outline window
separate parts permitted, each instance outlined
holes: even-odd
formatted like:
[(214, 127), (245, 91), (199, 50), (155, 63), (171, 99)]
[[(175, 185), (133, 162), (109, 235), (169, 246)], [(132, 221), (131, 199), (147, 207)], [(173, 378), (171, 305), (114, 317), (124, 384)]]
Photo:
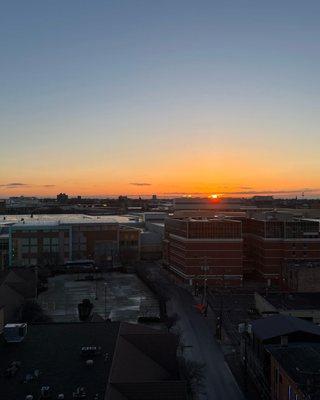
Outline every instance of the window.
[(51, 239), (51, 245), (58, 245), (59, 243), (59, 238), (54, 237), (52, 238)]

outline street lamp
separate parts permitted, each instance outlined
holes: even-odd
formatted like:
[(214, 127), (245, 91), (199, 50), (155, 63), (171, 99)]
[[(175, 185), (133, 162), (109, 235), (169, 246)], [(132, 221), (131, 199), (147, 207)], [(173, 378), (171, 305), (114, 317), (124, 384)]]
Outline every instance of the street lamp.
[(104, 286), (104, 318), (106, 322), (107, 316), (106, 318), (107, 310), (107, 296), (106, 298), (107, 290), (107, 284), (105, 281)]
[(204, 304), (205, 300), (206, 302), (207, 290), (207, 273), (209, 270), (209, 266), (207, 264), (207, 257), (205, 257), (204, 260), (204, 264), (205, 265), (201, 266), (201, 271), (205, 272), (204, 273), (204, 286), (203, 299), (202, 303)]

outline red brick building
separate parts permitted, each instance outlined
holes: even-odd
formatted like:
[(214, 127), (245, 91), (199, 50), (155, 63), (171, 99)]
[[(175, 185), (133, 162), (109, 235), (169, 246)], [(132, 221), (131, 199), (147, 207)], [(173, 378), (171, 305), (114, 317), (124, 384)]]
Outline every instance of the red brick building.
[(188, 284), (203, 283), (206, 278), (208, 285), (216, 286), (233, 287), (242, 285), (243, 272), (242, 263), (242, 249), (243, 245), (242, 234), (242, 221), (220, 218), (169, 218), (165, 220), (164, 261), (170, 270), (178, 277)]
[(90, 221), (86, 219), (80, 222), (79, 219), (74, 218), (69, 222), (68, 220), (63, 223), (56, 221), (50, 223), (46, 222), (37, 221), (13, 225), (9, 230), (9, 244), (10, 266), (49, 266), (62, 265), (69, 261), (88, 260), (94, 261), (97, 266), (103, 266), (112, 265), (117, 261), (137, 261), (140, 257), (140, 229), (121, 225), (115, 221), (106, 222), (99, 220)]
[(319, 384), (320, 352), (320, 343), (294, 343), (287, 346), (270, 346), (268, 349), (271, 355), (270, 369), (270, 384), (271, 400), (294, 400), (315, 399), (319, 399)]
[(266, 214), (257, 218), (250, 218), (246, 219), (243, 225), (244, 247), (244, 272), (257, 271), (265, 280), (282, 286), (282, 277), (284, 265), (288, 260), (310, 260), (320, 260), (320, 247), (319, 222), (315, 220), (299, 219), (291, 217), (280, 218), (276, 213)]

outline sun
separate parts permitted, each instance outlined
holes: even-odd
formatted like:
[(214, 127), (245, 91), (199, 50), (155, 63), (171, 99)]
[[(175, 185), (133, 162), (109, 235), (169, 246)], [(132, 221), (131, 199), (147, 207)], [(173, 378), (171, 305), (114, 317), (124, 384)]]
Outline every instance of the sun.
[(209, 197), (209, 198), (214, 199), (218, 199), (218, 195), (216, 194), (211, 194)]

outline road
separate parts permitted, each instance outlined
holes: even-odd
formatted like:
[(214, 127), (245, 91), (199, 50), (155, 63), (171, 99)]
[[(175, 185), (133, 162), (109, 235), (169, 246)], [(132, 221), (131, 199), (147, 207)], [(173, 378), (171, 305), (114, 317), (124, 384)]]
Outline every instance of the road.
[(179, 317), (177, 325), (182, 334), (183, 342), (186, 347), (184, 354), (186, 358), (206, 364), (204, 371), (205, 375), (204, 386), (201, 391), (199, 398), (202, 400), (220, 400), (224, 399), (229, 400), (244, 400), (245, 398), (239, 388), (224, 358), (221, 348), (207, 322), (203, 316), (199, 314), (195, 307), (194, 299), (190, 293), (186, 290), (176, 286), (170, 288), (172, 295), (168, 305), (168, 312), (177, 313)]

